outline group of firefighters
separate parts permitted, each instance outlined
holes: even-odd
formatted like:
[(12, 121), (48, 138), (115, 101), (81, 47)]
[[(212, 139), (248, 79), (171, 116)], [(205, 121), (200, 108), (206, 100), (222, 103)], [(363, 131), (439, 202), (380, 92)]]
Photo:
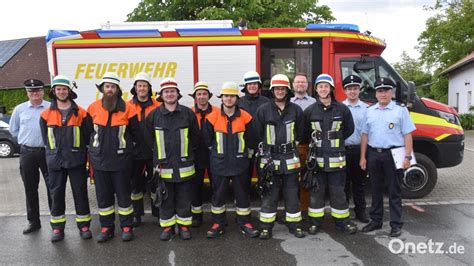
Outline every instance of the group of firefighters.
[[(250, 71), (244, 74), (243, 98), (236, 83), (224, 82), (220, 90), (221, 107), (213, 106), (209, 101), (213, 95), (206, 82), (197, 82), (190, 96), (194, 98), (194, 106), (189, 108), (180, 104), (181, 93), (177, 81), (169, 77), (161, 81), (157, 99), (153, 98), (152, 85), (148, 73), (137, 73), (131, 91), (132, 99), (124, 101), (119, 77), (114, 73), (105, 73), (97, 86), (103, 97), (92, 103), (86, 110), (76, 104), (75, 84), (66, 76), (60, 75), (53, 78), (49, 95), (53, 102), (42, 110), (39, 121), (43, 145), (32, 147), (23, 142), (20, 166), (27, 193), (28, 209), (38, 203), (28, 199), (27, 170), (33, 166), (23, 158), (31, 152), (44, 153), (47, 166), (45, 178), (51, 203), (52, 242), (64, 240), (66, 180), (69, 175), (76, 211), (76, 220), (81, 238), (88, 239), (92, 237), (90, 229), (91, 218), (87, 190), (87, 166), (94, 181), (101, 227), (97, 242), (104, 242), (114, 237), (115, 213), (119, 215), (122, 241), (130, 241), (134, 237), (133, 228), (139, 226), (144, 213), (143, 198), (150, 190), (152, 215), (158, 218), (162, 231), (160, 237), (162, 241), (170, 240), (177, 233), (182, 240), (192, 239), (190, 226), (199, 227), (203, 223), (202, 190), (205, 175), (209, 177), (212, 193), (211, 206), (212, 224), (207, 233), (207, 238), (216, 238), (224, 233), (226, 224), (226, 205), (230, 183), (235, 197), (236, 220), (241, 232), (249, 238), (272, 239), (272, 229), (276, 220), (280, 189), (283, 194), (285, 213), (284, 221), (290, 233), (299, 238), (305, 237), (300, 206), (301, 185), (309, 196), (309, 234), (317, 234), (321, 229), (325, 212), (325, 197), (330, 199), (331, 214), (339, 231), (350, 234), (357, 232), (357, 227), (350, 219), (348, 197), (351, 186), (354, 199), (356, 219), (368, 224), (361, 230), (366, 232), (382, 228), (383, 214), (383, 178), (389, 177), (391, 236), (399, 236), (401, 228), (401, 204), (400, 181), (404, 169), (396, 169), (390, 154), (390, 148), (406, 146), (406, 160), (402, 168), (407, 169), (411, 156), (411, 132), (415, 129), (406, 109), (392, 102), (393, 82), (387, 78), (379, 78), (374, 84), (378, 103), (369, 108), (358, 98), (362, 81), (357, 75), (351, 75), (342, 80), (347, 99), (341, 103), (334, 96), (334, 81), (330, 75), (320, 74), (314, 82), (315, 100), (307, 95), (308, 81), (304, 74), (297, 74), (293, 83), (296, 92), (291, 88), (289, 78), (282, 74), (273, 75), (270, 84), (271, 99), (261, 95), (262, 82), (258, 72)], [(258, 189), (262, 197), (258, 226), (254, 226), (251, 217), (250, 200), (251, 178), (255, 167), (258, 174)], [(370, 223), (366, 211), (364, 187), (367, 177), (368, 168), (372, 182), (372, 206)], [(41, 227), (38, 214), (28, 212), (29, 224), (24, 233), (35, 231)], [(35, 79), (25, 83), (29, 95), (42, 87)], [(11, 120), (22, 114), (17, 106)], [(12, 133), (19, 128), (13, 120)]]

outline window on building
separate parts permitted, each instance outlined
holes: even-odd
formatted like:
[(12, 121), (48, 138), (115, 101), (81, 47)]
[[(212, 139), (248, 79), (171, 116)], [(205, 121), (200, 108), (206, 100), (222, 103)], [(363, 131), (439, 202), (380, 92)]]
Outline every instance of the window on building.
[(472, 105), (472, 91), (468, 91), (467, 102), (467, 107), (469, 111)]

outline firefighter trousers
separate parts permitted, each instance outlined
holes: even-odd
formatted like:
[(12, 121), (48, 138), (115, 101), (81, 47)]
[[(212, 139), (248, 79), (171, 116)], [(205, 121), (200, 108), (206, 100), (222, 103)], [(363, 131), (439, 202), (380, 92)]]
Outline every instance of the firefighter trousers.
[(191, 203), (192, 179), (180, 182), (164, 182), (165, 184), (168, 196), (163, 201), (160, 207), (159, 213), (160, 217), (160, 227), (168, 227), (173, 226), (177, 224), (185, 226), (189, 226), (192, 224)]
[(123, 171), (105, 171), (94, 169), (94, 176), (96, 188), (96, 193), (98, 204), (101, 227), (114, 228), (115, 212), (115, 194), (118, 202), (118, 212), (121, 227), (130, 227), (133, 220), (133, 208), (130, 195), (130, 171), (125, 170)]
[(159, 209), (154, 206), (153, 201), (155, 190), (155, 185), (150, 182), (153, 175), (153, 159), (148, 160), (134, 160), (132, 167), (131, 187), (132, 189), (131, 196), (134, 212), (135, 217), (144, 216), (144, 204), (143, 200), (144, 196), (147, 192), (147, 186), (151, 193), (151, 208), (152, 216), (159, 217)]
[(400, 229), (403, 225), (401, 220), (402, 212), (401, 187), (401, 181), (404, 174), (402, 169), (396, 169), (391, 152), (388, 150), (380, 153), (369, 148), (367, 156), (367, 165), (371, 181), (372, 193), (372, 205), (370, 215), (371, 220), (378, 224), (383, 224), (383, 205), (384, 179), (386, 178), (388, 182), (390, 217), (390, 227)]
[(366, 208), (365, 192), (365, 188), (367, 177), (367, 172), (361, 169), (359, 164), (360, 160), (360, 148), (357, 146), (351, 146), (351, 148), (346, 150), (346, 183), (345, 188), (346, 198), (349, 203), (350, 194), (352, 193), (354, 205), (355, 205), (354, 210), (355, 213), (365, 212)]
[(20, 172), (25, 190), (27, 213), (27, 218), (30, 223), (35, 223), (40, 224), (39, 200), (38, 189), (40, 178), (39, 170), (41, 170), (46, 186), (49, 209), (51, 209), (51, 200), (49, 188), (49, 176), (46, 161), (44, 148), (36, 150), (33, 150), (23, 146), (21, 146), (20, 155)]
[(232, 184), (236, 205), (236, 221), (240, 226), (251, 222), (251, 216), (248, 181), (250, 178), (247, 171), (245, 171), (240, 175), (232, 177), (212, 175), (212, 193), (211, 210), (213, 223), (219, 224), (223, 226), (225, 222), (226, 204), (230, 180), (232, 179)]
[[(192, 209), (191, 207), (192, 215), (193, 219), (202, 219), (203, 213), (202, 207), (203, 201), (203, 188), (205, 175), (206, 171), (206, 168), (196, 168), (196, 172), (194, 178), (191, 179), (192, 185), (192, 194), (191, 203)], [(211, 188), (212, 190), (212, 181), (211, 174), (209, 170), (209, 168), (207, 168), (208, 178), (210, 182)]]
[(63, 168), (58, 170), (49, 170), (49, 177), (50, 191), (52, 200), (51, 217), (51, 225), (53, 229), (64, 229), (66, 221), (65, 210), (66, 207), (65, 200), (66, 183), (69, 175), (69, 179), (73, 196), (76, 213), (76, 222), (79, 229), (83, 227), (90, 227), (91, 217), (88, 198), (87, 185), (87, 174), (85, 165), (81, 165), (76, 167), (67, 169)]
[(263, 229), (272, 229), (276, 219), (280, 187), (282, 188), (285, 205), (286, 214), (285, 217), (288, 227), (294, 227), (300, 225), (302, 218), (300, 210), (299, 193), (299, 176), (297, 172), (292, 174), (277, 174), (273, 176), (273, 183), (270, 192), (262, 198), (262, 202), (260, 216), (260, 227)]
[(348, 204), (346, 200), (346, 196), (344, 191), (345, 187), (346, 172), (343, 169), (342, 171), (328, 172), (320, 171), (318, 174), (318, 187), (317, 191), (311, 191), (310, 198), (310, 205), (308, 211), (308, 215), (312, 224), (321, 226), (323, 222), (325, 203), (325, 194), (328, 190), (331, 210), (331, 215), (334, 219), (337, 225), (341, 225), (344, 220), (349, 219), (350, 213), (349, 214)]

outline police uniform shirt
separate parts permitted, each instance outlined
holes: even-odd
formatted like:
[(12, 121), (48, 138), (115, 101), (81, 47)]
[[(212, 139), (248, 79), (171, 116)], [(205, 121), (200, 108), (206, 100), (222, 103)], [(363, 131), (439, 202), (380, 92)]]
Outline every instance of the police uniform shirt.
[(41, 133), (40, 124), (40, 115), (42, 111), (50, 107), (50, 102), (43, 100), (42, 103), (36, 106), (32, 105), (30, 101), (22, 103), (15, 108), (12, 114), (10, 122), (10, 132), (13, 136), (17, 137), (19, 145), (25, 145), (31, 147), (44, 147), (43, 139)]
[(290, 100), (291, 102), (296, 104), (299, 106), (300, 106), (303, 111), (312, 104), (316, 102), (316, 99), (306, 94), (303, 98), (293, 97)]
[(355, 126), (355, 128), (354, 132), (350, 137), (345, 140), (345, 145), (360, 145), (361, 139), (362, 130), (364, 119), (367, 109), (368, 105), (362, 101), (360, 99), (354, 106), (349, 102), (348, 98), (342, 102), (349, 108), (351, 112)]
[(405, 146), (404, 136), (414, 131), (416, 128), (409, 115), (407, 108), (395, 104), (392, 100), (386, 107), (382, 108), (378, 103), (368, 108), (366, 113), (366, 117), (362, 129), (362, 133), (368, 134), (368, 145), (374, 148), (381, 148), (385, 149), (393, 147)]

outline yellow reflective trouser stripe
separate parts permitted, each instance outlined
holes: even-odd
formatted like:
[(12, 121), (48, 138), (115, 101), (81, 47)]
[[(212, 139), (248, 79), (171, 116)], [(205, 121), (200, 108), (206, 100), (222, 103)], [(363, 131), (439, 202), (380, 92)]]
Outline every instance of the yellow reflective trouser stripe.
[(223, 154), (223, 133), (221, 132), (216, 132), (215, 135), (216, 136), (217, 152), (219, 154)]
[(50, 148), (51, 150), (56, 148), (55, 141), (54, 133), (54, 129), (52, 127), (48, 127), (48, 137)]
[(114, 206), (109, 206), (111, 207), (104, 208), (100, 208), (99, 211), (99, 215), (104, 216), (110, 215), (115, 213), (115, 209)]
[(286, 221), (289, 222), (300, 222), (302, 219), (301, 212), (293, 213), (294, 214), (290, 213), (287, 212), (286, 215)]
[(161, 170), (160, 174), (162, 178), (169, 179), (171, 179), (173, 174), (173, 169), (161, 169)]
[(155, 138), (157, 149), (157, 156), (158, 160), (164, 159), (166, 158), (166, 154), (164, 140), (164, 134), (163, 130), (157, 129), (155, 129)]
[(141, 192), (139, 193), (132, 193), (131, 196), (131, 200), (134, 200), (135, 201), (143, 199), (143, 193)]
[(294, 127), (295, 123), (293, 122), (286, 124), (286, 139), (287, 143), (291, 143), (294, 142)]
[(238, 135), (239, 142), (238, 153), (243, 153), (245, 148), (244, 132), (239, 132)]
[(90, 214), (86, 214), (88, 215), (76, 215), (76, 219), (75, 217), (76, 222), (88, 222), (92, 220), (92, 218)]
[(259, 218), (261, 222), (270, 223), (275, 222), (276, 218), (276, 213), (267, 213), (261, 212), (260, 214), (260, 218)]
[(251, 212), (250, 208), (238, 208), (237, 206), (236, 210), (236, 214), (239, 215), (243, 216), (250, 215), (251, 213)]
[(167, 220), (160, 219), (160, 226), (163, 227), (168, 227), (172, 226), (176, 224), (176, 217), (174, 216), (169, 219), (165, 219)]
[(332, 208), (331, 209), (331, 214), (334, 218), (338, 218), (341, 219), (349, 217), (350, 215), (349, 209), (341, 210), (336, 209)]
[(311, 217), (315, 218), (319, 218), (324, 216), (324, 208), (316, 209), (308, 208), (308, 216)]
[(94, 147), (98, 147), (99, 145), (99, 135), (98, 133), (99, 129), (98, 125), (94, 124), (94, 137), (92, 146)]
[(191, 206), (191, 212), (194, 214), (199, 214), (203, 213), (202, 206)]
[[(346, 166), (346, 162), (344, 161), (340, 162), (330, 162), (329, 164), (329, 168), (341, 168)], [(322, 168), (324, 167), (324, 163), (318, 162), (318, 166)]]
[(177, 216), (176, 215), (177, 223), (181, 225), (188, 226), (192, 224), (192, 217), (187, 217), (185, 218)]
[(226, 209), (225, 205), (219, 207), (213, 206), (211, 204), (211, 212), (214, 214), (220, 214), (225, 212), (226, 210)]
[[(346, 166), (346, 163), (345, 156), (341, 156), (343, 157), (333, 157), (329, 158), (329, 167), (332, 168), (341, 168)], [(319, 157), (317, 158), (318, 166), (320, 167), (324, 167), (324, 158)]]
[(185, 178), (191, 176), (195, 174), (195, 169), (193, 164), (192, 166), (188, 167), (181, 168), (179, 169), (180, 173), (180, 177), (183, 178)]
[(128, 215), (132, 214), (134, 210), (133, 211), (133, 206), (131, 205), (128, 207), (124, 208), (118, 207), (118, 211), (119, 215)]
[(286, 160), (287, 168), (289, 170), (295, 169), (299, 167), (300, 167), (300, 163), (299, 158), (295, 157), (297, 158), (294, 158)]
[(181, 153), (181, 157), (187, 157), (188, 155), (188, 128), (183, 128), (185, 129), (180, 129), (180, 137)]
[(276, 126), (267, 124), (266, 129), (266, 144), (271, 145), (275, 145), (275, 127)]
[(73, 131), (73, 136), (74, 142), (73, 147), (78, 148), (80, 147), (80, 127), (78, 126), (74, 126)]
[(52, 216), (50, 222), (53, 223), (64, 223), (66, 222), (66, 218), (65, 215), (62, 215), (58, 216)]
[(119, 149), (123, 149), (126, 148), (126, 141), (124, 137), (126, 129), (126, 126), (124, 125), (120, 126), (119, 127), (119, 132), (118, 136), (119, 140)]

